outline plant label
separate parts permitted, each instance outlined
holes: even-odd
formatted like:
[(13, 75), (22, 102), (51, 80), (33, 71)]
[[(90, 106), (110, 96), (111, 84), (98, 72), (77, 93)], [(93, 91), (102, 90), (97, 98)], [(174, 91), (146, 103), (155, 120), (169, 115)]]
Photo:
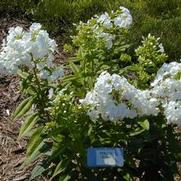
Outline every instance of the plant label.
[(122, 167), (124, 162), (123, 155), (123, 149), (121, 148), (116, 148), (104, 147), (102, 148), (89, 148), (87, 151), (87, 163), (88, 167)]

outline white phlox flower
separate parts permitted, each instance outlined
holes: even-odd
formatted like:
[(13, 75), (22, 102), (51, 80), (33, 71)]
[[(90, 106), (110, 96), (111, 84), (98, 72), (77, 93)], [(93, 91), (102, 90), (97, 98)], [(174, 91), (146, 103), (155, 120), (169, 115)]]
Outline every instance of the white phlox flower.
[(151, 115), (157, 115), (159, 111), (157, 107), (158, 105), (156, 99), (152, 99), (149, 92), (142, 91), (137, 89), (133, 86), (129, 84), (126, 78), (120, 76), (116, 74), (111, 75), (107, 72), (102, 72), (100, 76), (98, 77), (93, 90), (87, 93), (85, 99), (80, 100), (81, 104), (85, 105), (89, 107), (88, 114), (91, 119), (96, 119), (100, 117), (104, 120), (109, 120), (113, 121), (122, 120), (125, 118), (129, 118), (132, 119), (138, 116)]
[(105, 28), (109, 29), (113, 27), (113, 25), (111, 21), (111, 18), (110, 18), (108, 13), (106, 12), (103, 14), (99, 17), (98, 17), (97, 21), (98, 23), (102, 23)]
[(152, 82), (154, 83), (150, 83), (152, 84), (150, 85), (154, 87), (155, 86), (164, 80), (168, 78), (173, 78), (181, 69), (181, 63), (176, 62), (172, 62), (168, 64), (166, 63), (164, 63), (160, 69), (158, 71), (154, 81)]
[(48, 92), (48, 98), (51, 99), (52, 99), (54, 92), (53, 88), (50, 88)]
[(30, 31), (33, 32), (39, 31), (42, 27), (41, 24), (37, 23), (33, 23), (30, 27)]
[(55, 70), (51, 74), (46, 70), (55, 67), (53, 64), (54, 57), (53, 55), (56, 50), (57, 46), (55, 40), (51, 39), (48, 34), (46, 30), (42, 30), (42, 26), (38, 23), (34, 23), (30, 26), (29, 31), (22, 30), (24, 29), (20, 27), (10, 28), (10, 29), (6, 38), (3, 42), (2, 50), (0, 53), (0, 73), (1, 75), (16, 74), (19, 68), (24, 67), (22, 66), (26, 67), (31, 68), (35, 66), (35, 62), (39, 72), (40, 78), (44, 79), (48, 79), (53, 81), (62, 76), (63, 76), (63, 73), (62, 68)]
[(118, 15), (118, 16), (113, 19), (114, 23), (114, 25), (119, 27), (122, 28), (129, 28), (132, 23), (133, 19), (132, 21), (132, 17), (129, 10), (126, 8), (121, 6), (120, 8), (122, 13)]
[(159, 70), (154, 81), (153, 80), (151, 92), (152, 92), (152, 97), (154, 97), (159, 100), (161, 105), (163, 108), (165, 116), (168, 122), (168, 123), (172, 123), (181, 124), (181, 80), (179, 79), (175, 79), (175, 77), (181, 70), (181, 63), (173, 62), (172, 62), (168, 64), (165, 63)]
[(116, 121), (121, 120), (128, 118), (132, 119), (137, 117), (150, 116), (150, 115), (157, 116), (160, 112), (165, 115), (168, 124), (173, 123), (180, 125), (181, 123), (181, 79), (175, 79), (175, 75), (181, 71), (180, 63), (173, 62), (172, 63), (163, 65), (158, 72), (156, 77), (152, 85), (151, 89), (145, 90), (140, 90), (136, 88), (127, 81), (127, 79), (116, 74), (111, 75), (106, 71), (101, 73), (96, 82), (93, 90), (87, 93), (85, 98), (79, 101), (83, 105), (88, 106), (88, 110), (87, 114), (89, 115), (91, 119), (96, 119), (101, 118), (104, 120)]
[(159, 51), (162, 53), (164, 53), (164, 48), (162, 43), (161, 43), (157, 46), (161, 49)]
[[(99, 16), (97, 16), (97, 22), (102, 24), (105, 28), (109, 29), (113, 27), (113, 24), (118, 27), (123, 28), (129, 28), (132, 23), (132, 17), (129, 10), (127, 8), (120, 6), (120, 8), (119, 8), (121, 11), (117, 16), (112, 19), (111, 18), (107, 12), (106, 12), (103, 14)], [(111, 12), (114, 14), (114, 11)]]
[[(108, 32), (108, 31), (113, 29), (111, 28), (129, 28), (132, 23), (132, 17), (128, 9), (124, 8), (125, 7), (120, 7), (119, 13), (117, 10), (116, 14), (113, 10), (112, 13), (113, 17), (106, 12), (103, 14), (99, 16), (95, 16), (96, 20), (97, 23), (92, 27), (92, 29), (98, 39), (101, 38), (103, 38), (105, 42), (105, 46), (108, 50), (112, 48), (113, 44), (113, 42), (115, 39), (115, 34)], [(88, 24), (92, 21), (88, 21), (87, 24)]]
[(115, 39), (115, 36), (109, 33), (105, 33), (103, 32), (101, 33), (96, 37), (98, 37), (103, 38), (106, 43), (106, 45), (105, 45), (108, 50), (112, 48), (113, 44), (113, 40)]
[(62, 67), (57, 67), (59, 68), (55, 68), (51, 73), (50, 77), (48, 77), (49, 81), (54, 81), (58, 79), (59, 79), (59, 78), (64, 76), (64, 71)]
[(47, 81), (52, 82), (64, 76), (64, 71), (62, 67), (57, 67), (59, 68), (53, 68), (52, 71), (49, 71), (45, 69), (42, 69), (39, 74), (40, 78), (45, 80), (49, 80)]
[(164, 113), (167, 119), (168, 123), (172, 123), (176, 124), (181, 125), (181, 101), (171, 101), (167, 103), (168, 104), (163, 105), (164, 109)]

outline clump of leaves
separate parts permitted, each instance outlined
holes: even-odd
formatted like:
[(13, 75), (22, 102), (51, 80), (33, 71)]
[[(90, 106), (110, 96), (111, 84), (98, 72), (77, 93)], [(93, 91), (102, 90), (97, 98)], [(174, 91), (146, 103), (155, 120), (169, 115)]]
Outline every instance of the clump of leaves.
[(132, 75), (132, 77), (130, 77), (131, 82), (137, 86), (138, 87), (144, 89), (149, 87), (150, 86), (150, 82), (153, 81), (154, 78), (158, 70), (161, 66), (167, 59), (168, 57), (164, 51), (164, 48), (162, 44), (160, 43), (159, 42), (159, 38), (155, 38), (155, 37), (149, 34), (148, 37), (144, 38), (142, 42), (142, 45), (138, 47), (135, 51), (136, 56), (137, 58), (136, 62), (129, 66), (125, 69), (126, 74), (131, 73)]

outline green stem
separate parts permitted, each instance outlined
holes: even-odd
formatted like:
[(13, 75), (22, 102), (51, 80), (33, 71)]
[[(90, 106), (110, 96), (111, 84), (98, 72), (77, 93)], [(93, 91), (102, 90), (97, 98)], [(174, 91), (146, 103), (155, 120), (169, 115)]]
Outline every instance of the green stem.
[(44, 109), (45, 105), (44, 96), (41, 95), (42, 93), (41, 85), (39, 79), (37, 75), (37, 66), (35, 61), (32, 55), (31, 54), (32, 60), (33, 64), (34, 62), (33, 72), (35, 79), (35, 80), (37, 87), (38, 90), (37, 91), (38, 102), (39, 106), (38, 105), (39, 113), (43, 118), (43, 119), (48, 118), (49, 120), (49, 116), (48, 114)]
[(93, 88), (94, 80), (94, 62), (92, 58), (91, 65), (92, 74), (91, 81), (91, 90)]

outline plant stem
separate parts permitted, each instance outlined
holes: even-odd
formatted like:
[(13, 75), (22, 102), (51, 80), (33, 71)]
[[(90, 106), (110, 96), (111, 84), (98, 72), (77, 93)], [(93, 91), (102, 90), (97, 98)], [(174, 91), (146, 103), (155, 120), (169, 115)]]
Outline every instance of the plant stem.
[(42, 91), (39, 79), (37, 75), (37, 66), (35, 61), (34, 60), (33, 56), (31, 54), (32, 60), (33, 64), (34, 62), (33, 72), (35, 77), (35, 81), (38, 88), (37, 95), (38, 93), (38, 104), (39, 104), (38, 108), (39, 110), (39, 114), (44, 118), (42, 119), (48, 118), (49, 120), (49, 115), (47, 113), (44, 109), (45, 105), (44, 96), (40, 95), (42, 94)]

